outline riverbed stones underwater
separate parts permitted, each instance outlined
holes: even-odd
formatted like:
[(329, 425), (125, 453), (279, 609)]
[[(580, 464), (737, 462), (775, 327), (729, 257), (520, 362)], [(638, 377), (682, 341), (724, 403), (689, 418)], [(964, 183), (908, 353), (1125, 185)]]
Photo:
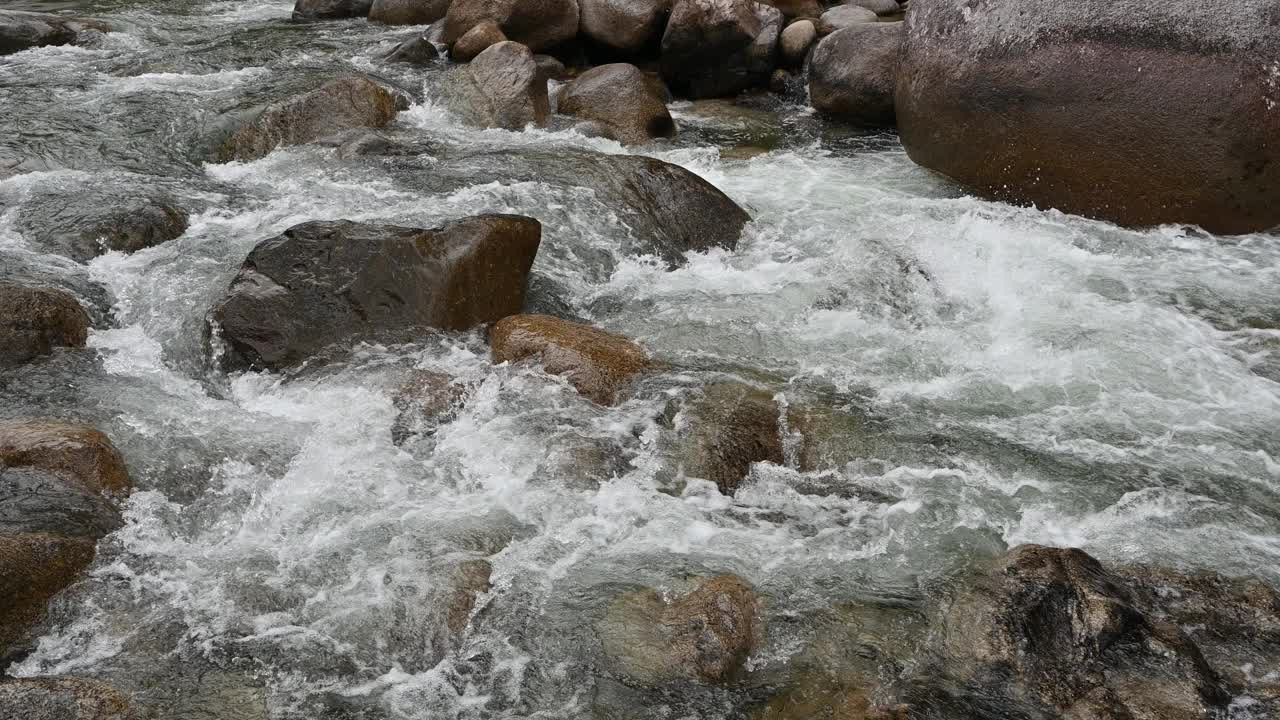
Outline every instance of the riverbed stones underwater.
[[(946, 392), (927, 387), (924, 429), (905, 434), (864, 386), (827, 386), (827, 368), (796, 373), (759, 334), (766, 317), (737, 324), (725, 344), (743, 343), (760, 368), (725, 363), (707, 346), (681, 353), (657, 330), (633, 337), (617, 330), (624, 314), (671, 317), (661, 292), (632, 303), (615, 290), (687, 280), (707, 303), (706, 333), (715, 331), (719, 278), (701, 269), (720, 261), (745, 303), (763, 280), (732, 260), (770, 243), (769, 267), (787, 268), (806, 223), (769, 235), (764, 215), (679, 140), (701, 137), (694, 100), (744, 95), (743, 103), (776, 103), (797, 74), (822, 122), (899, 130), (910, 157), (982, 194), (1136, 226), (1194, 222), (1213, 232), (1256, 233), (1276, 226), (1277, 2), (1242, 0), (1230, 12), (1190, 3), (861, 0), (831, 7), (817, 1), (296, 0), (287, 62), (299, 83), (200, 109), (214, 120), (178, 170), (135, 163), (106, 187), (68, 158), (1, 154), (0, 380), (37, 387), (0, 414), (0, 716), (41, 720), (140, 720), (181, 706), (174, 718), (371, 720), (503, 716), (907, 719), (1260, 720), (1280, 715), (1280, 596), (1272, 575), (1098, 559), (1082, 550), (1018, 543), (1028, 530), (983, 524), (990, 505), (1024, 502), (1033, 516), (1071, 474), (1091, 475), (1090, 492), (1120, 475), (1127, 503), (1148, 488), (1148, 467), (1065, 458), (1053, 483), (1029, 477), (1047, 463), (990, 430), (1016, 393), (962, 397), (986, 414), (980, 440), (945, 425)], [(93, 79), (191, 83), (196, 98), (204, 75), (259, 67), (224, 56), (119, 69), (109, 59), (168, 39), (136, 30), (172, 8), (106, 20), (0, 10), (0, 55), (47, 52), (102, 62)], [(972, 501), (947, 535), (965, 556), (936, 572), (882, 580), (858, 565), (883, 542), (906, 537), (895, 563), (946, 552), (900, 518), (941, 513), (935, 498), (994, 468), (1015, 489)], [(245, 406), (266, 417), (244, 434), (321, 424), (333, 433), (259, 444), (234, 458), (216, 438), (220, 420), (145, 415), (168, 404), (248, 423)], [(420, 136), (431, 101), (516, 147), (471, 147)], [(168, 254), (209, 270), (181, 291), (111, 278)], [(417, 26), (411, 39), (333, 70), (313, 59), (366, 40), (365, 24)], [(566, 206), (578, 192), (591, 200), (590, 224), (618, 228), (606, 247), (566, 248)], [(896, 332), (926, 336), (926, 320), (976, 312), (913, 297)], [(126, 334), (167, 313), (166, 304), (197, 311), (179, 339)], [(833, 287), (798, 325), (848, 322), (849, 288)], [(897, 255), (875, 290), (942, 282)], [(318, 159), (356, 203), (311, 193), (306, 163)], [(1133, 236), (1099, 222), (1075, 248), (1097, 243), (1121, 257)], [(1249, 490), (1240, 523), (1274, 516), (1265, 476)], [(1118, 452), (1136, 441), (1130, 418), (1093, 443)], [(234, 24), (264, 9), (218, 2), (200, 10)], [(57, 418), (29, 412), (42, 381), (60, 398)], [(986, 205), (957, 224), (1028, 217)], [(193, 169), (226, 184), (171, 193)], [(787, 550), (809, 544), (833, 563), (818, 570)], [(231, 197), (271, 222), (229, 222)], [(304, 184), (282, 209), (264, 185)], [(241, 197), (228, 187), (252, 171), (267, 179)], [(120, 397), (80, 388), (120, 375)], [(166, 487), (173, 467), (209, 486)], [(919, 468), (926, 468), (925, 495), (902, 497)], [(865, 535), (874, 541), (855, 550), (825, 541)], [(1173, 484), (1217, 479), (1194, 465)], [(151, 293), (159, 304), (140, 318), (130, 307)], [(175, 354), (199, 343), (208, 366)], [(967, 200), (929, 197), (930, 214)], [(1243, 332), (1233, 318), (1216, 317), (1218, 333)], [(389, 212), (401, 196), (431, 208)], [(419, 351), (437, 341), (452, 365)], [(147, 666), (182, 665), (158, 682)], [(919, 389), (916, 379), (896, 383), (898, 398)], [(337, 471), (341, 487), (307, 483)], [(1045, 532), (1066, 544), (1089, 535)], [(1085, 339), (1052, 343), (1055, 356)], [(70, 384), (58, 373), (87, 366)], [(817, 181), (794, 192), (823, 195)]]

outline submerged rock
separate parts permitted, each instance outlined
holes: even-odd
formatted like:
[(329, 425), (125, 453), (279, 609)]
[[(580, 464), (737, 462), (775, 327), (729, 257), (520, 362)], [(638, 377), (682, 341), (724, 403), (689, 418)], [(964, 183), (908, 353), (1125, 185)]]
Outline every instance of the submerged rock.
[(107, 26), (97, 21), (40, 13), (11, 10), (0, 10), (0, 56), (11, 54), (35, 47), (70, 45), (76, 44), (90, 32), (104, 32), (110, 30)]
[(162, 191), (145, 188), (131, 188), (112, 183), (111, 187), (98, 187), (87, 184), (76, 184), (68, 191), (41, 192), (20, 207), (16, 220), (17, 227), (42, 250), (86, 262), (109, 251), (131, 253), (167, 242), (181, 236), (187, 229), (188, 216), (176, 199)]
[(428, 370), (415, 370), (401, 387), (393, 401), (399, 413), (392, 427), (392, 439), (397, 444), (402, 444), (413, 436), (431, 436), (440, 425), (451, 420), (465, 400), (467, 393), (467, 387), (447, 374)]
[(685, 475), (713, 481), (724, 495), (731, 495), (746, 476), (752, 464), (759, 462), (784, 463), (784, 451), (779, 422), (781, 412), (771, 392), (738, 382), (723, 382), (710, 385), (704, 389), (703, 395), (686, 409), (685, 427), (677, 457)]
[(656, 91), (652, 82), (633, 64), (615, 63), (593, 68), (574, 79), (561, 89), (558, 100), (558, 112), (604, 124), (613, 137), (625, 144), (636, 144), (648, 142), (656, 138), (675, 136), (676, 128), (662, 96)]
[(28, 720), (143, 720), (146, 716), (129, 695), (114, 687), (100, 681), (70, 677), (31, 677), (0, 680), (0, 717)]
[(95, 554), (96, 542), (94, 538), (64, 536), (42, 533), (0, 533), (0, 655), (25, 635), (29, 629), (43, 617), (48, 601), (73, 582), (92, 561)]
[(775, 8), (748, 0), (676, 0), (662, 40), (660, 66), (662, 76), (674, 92), (685, 97), (698, 98), (733, 95), (748, 88), (766, 85), (775, 66), (777, 41), (784, 21), (783, 14)]
[(579, 0), (581, 20), (580, 30), (583, 37), (600, 49), (626, 57), (634, 57), (657, 47), (672, 7), (672, 0)]
[(495, 363), (516, 362), (535, 357), (540, 360), (548, 373), (562, 375), (584, 396), (599, 404), (612, 405), (619, 401), (636, 376), (651, 366), (647, 353), (638, 345), (627, 338), (586, 325), (544, 315), (517, 315), (498, 321), (491, 334), (492, 356)]
[(443, 38), (446, 43), (452, 45), (475, 26), (485, 21), (491, 21), (497, 24), (507, 38), (524, 45), (535, 52), (553, 47), (572, 39), (578, 34), (579, 10), (577, 0), (453, 0), (447, 12)]
[(1121, 717), (1145, 720), (1210, 717), (1224, 710), (1231, 698), (1198, 649), (1177, 625), (1143, 614), (1123, 580), (1081, 550), (1026, 545), (1013, 549), (994, 569), (945, 604), (935, 635), (942, 673), (974, 698), (1003, 698), (1014, 706), (1026, 706), (1029, 712), (1063, 713), (1067, 717)]
[(328, 345), (387, 337), (402, 337), (429, 330), (463, 330), (519, 312), (523, 304), (527, 277), (540, 241), (540, 224), (531, 218), (509, 215), (479, 215), (427, 229), (339, 221), (303, 223), (257, 245), (209, 318), (227, 344), (226, 367), (279, 370), (302, 362)]
[(458, 62), (469, 62), (489, 47), (508, 40), (497, 23), (490, 21), (482, 21), (474, 26), (461, 36), (452, 46), (450, 53), (451, 59)]
[(374, 0), (296, 0), (292, 15), (292, 19), (297, 20), (338, 19), (344, 18), (366, 17), (369, 13)]
[(0, 368), (22, 364), (38, 357), (51, 354), (57, 347), (79, 348), (85, 346), (90, 318), (77, 299), (65, 290), (45, 287), (31, 287), (6, 282), (0, 284)]
[(856, 25), (839, 30), (821, 40), (813, 52), (809, 63), (809, 92), (813, 107), (822, 113), (851, 123), (868, 126), (892, 126), (895, 121), (894, 95), (903, 33), (903, 23), (869, 23)]
[(364, 76), (349, 76), (332, 81), (314, 90), (266, 107), (251, 120), (239, 127), (221, 146), (219, 154), (221, 160), (252, 160), (263, 157), (279, 146), (307, 143), (354, 128), (380, 128), (391, 122), (397, 111), (397, 99), (388, 89)]
[(0, 467), (29, 467), (56, 474), (69, 479), (91, 492), (118, 496), (127, 492), (131, 484), (123, 458), (107, 436), (93, 427), (78, 423), (46, 419), (0, 421)]
[(373, 0), (367, 18), (372, 22), (395, 25), (426, 25), (444, 18), (450, 4), (450, 0)]
[(450, 108), (472, 125), (518, 130), (530, 125), (541, 127), (546, 125), (550, 116), (550, 109), (546, 79), (541, 77), (529, 48), (513, 41), (503, 41), (490, 46), (465, 66), (452, 69), (442, 85)]
[(740, 673), (747, 659), (762, 641), (764, 630), (759, 599), (750, 584), (733, 574), (698, 579), (691, 591), (667, 601), (654, 590), (644, 589), (624, 594), (615, 600), (603, 619), (596, 624), (595, 631), (614, 672), (633, 682), (656, 685), (682, 680), (710, 684), (729, 683)]
[(1280, 32), (1276, 32), (1277, 7), (1274, 2), (1239, 3), (1229, 13), (1191, 0), (1151, 3), (1138, 0), (1089, 0), (1067, 4), (1050, 0), (930, 0), (907, 12), (903, 62), (896, 93), (900, 137), (911, 159), (989, 197), (1105, 219), (1128, 227), (1190, 222), (1217, 234), (1262, 231), (1280, 225), (1280, 205), (1275, 199), (1280, 182), (1280, 100), (1274, 65), (1280, 54)]

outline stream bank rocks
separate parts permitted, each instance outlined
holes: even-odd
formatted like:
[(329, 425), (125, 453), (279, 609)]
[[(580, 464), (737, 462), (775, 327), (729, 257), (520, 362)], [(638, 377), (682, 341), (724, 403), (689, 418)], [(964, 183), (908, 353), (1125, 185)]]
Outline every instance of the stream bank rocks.
[(94, 558), (96, 541), (119, 526), (121, 520), (115, 504), (132, 486), (123, 459), (107, 437), (94, 428), (76, 423), (44, 419), (0, 421), (0, 655), (21, 638), (43, 616), (47, 602), (76, 579)]
[(662, 35), (672, 4), (672, 0), (579, 0), (580, 12), (580, 34), (589, 43), (608, 54), (624, 57), (637, 57), (654, 49)]
[(533, 54), (528, 47), (514, 41), (501, 41), (487, 47), (467, 65), (451, 70), (443, 85), (449, 107), (468, 122), (479, 127), (518, 130), (530, 125), (543, 128), (551, 115), (546, 80), (539, 72)]
[(1052, 0), (994, 0), (976, 5), (966, 0), (931, 0), (908, 11), (902, 63), (895, 94), (900, 137), (911, 159), (989, 197), (1108, 220), (1128, 227), (1190, 222), (1216, 233), (1248, 233), (1280, 225), (1280, 203), (1274, 202), (1280, 180), (1280, 110), (1275, 63), (1280, 54), (1274, 2), (1244, 2), (1221, 14), (1190, 0), (1154, 4), (1132, 0), (1089, 0), (1068, 5)]
[(676, 0), (661, 42), (660, 70), (663, 78), (675, 93), (691, 98), (700, 98), (732, 95), (747, 88), (766, 85), (776, 63), (777, 42), (784, 22), (784, 14), (775, 8), (748, 0)]
[(350, 76), (333, 80), (316, 89), (268, 106), (233, 131), (221, 144), (218, 153), (220, 161), (238, 160), (247, 161), (263, 157), (279, 146), (309, 143), (354, 128), (381, 128), (391, 122), (397, 111), (397, 98), (386, 88), (365, 76)]
[(47, 287), (31, 287), (9, 282), (0, 282), (0, 369), (15, 366), (52, 353), (59, 348), (82, 348), (86, 344), (90, 317), (75, 296), (64, 290)]
[(374, 0), (368, 12), (368, 21), (391, 25), (424, 25), (432, 23), (444, 17), (450, 4), (450, 0)]
[(336, 19), (359, 17), (366, 17), (369, 13), (374, 0), (296, 0), (292, 15), (292, 20), (313, 20)]
[(97, 21), (42, 13), (8, 10), (0, 10), (0, 56), (11, 54), (35, 47), (73, 45), (80, 44), (89, 38), (96, 37), (98, 33), (109, 31), (109, 27)]
[(502, 319), (494, 327), (491, 334), (492, 358), (495, 363), (516, 362), (536, 357), (548, 373), (565, 376), (580, 394), (601, 405), (612, 405), (622, 399), (625, 391), (639, 374), (651, 367), (649, 356), (640, 346), (627, 338), (586, 325), (544, 315), (517, 315)]
[(464, 330), (517, 313), (523, 306), (527, 277), (541, 238), (541, 225), (534, 219), (511, 215), (478, 215), (428, 229), (340, 221), (303, 223), (261, 243), (251, 252), (223, 298), (211, 312), (211, 322), (228, 348), (223, 362), (227, 368), (277, 370), (296, 365), (329, 345), (388, 337), (401, 337), (430, 330)]
[(650, 80), (634, 64), (614, 63), (593, 68), (573, 79), (562, 88), (558, 97), (558, 112), (603, 125), (609, 135), (623, 144), (641, 144), (655, 139), (675, 136), (676, 129), (663, 97)]
[(495, 23), (507, 38), (522, 44), (535, 52), (551, 48), (572, 39), (577, 35), (579, 26), (579, 9), (577, 0), (452, 0), (445, 17), (443, 41), (451, 45), (474, 27), (486, 21)]

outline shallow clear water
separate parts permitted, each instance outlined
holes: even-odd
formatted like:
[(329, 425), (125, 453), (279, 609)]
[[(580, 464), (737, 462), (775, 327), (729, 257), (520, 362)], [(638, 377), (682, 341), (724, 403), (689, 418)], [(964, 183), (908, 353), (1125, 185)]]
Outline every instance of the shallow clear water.
[[(127, 503), (128, 525), (104, 541), (90, 579), (62, 597), (38, 649), (10, 672), (104, 676), (140, 692), (175, 718), (373, 718), (590, 717), (597, 688), (578, 635), (581, 613), (617, 582), (670, 588), (685, 574), (737, 572), (764, 594), (774, 629), (753, 669), (782, 668), (812, 640), (805, 614), (860, 597), (918, 598), (927, 584), (1021, 542), (1079, 546), (1107, 562), (1149, 562), (1280, 580), (1280, 246), (1274, 234), (1219, 238), (1188, 227), (1130, 231), (1061, 214), (979, 201), (912, 164), (893, 138), (826, 127), (802, 107), (768, 99), (674, 104), (680, 139), (635, 150), (569, 133), (480, 131), (460, 127), (431, 96), (429, 71), (384, 65), (378, 58), (409, 31), (354, 22), (290, 25), (291, 2), (104, 2), (27, 2), (24, 7), (92, 12), (121, 28), (93, 48), (43, 48), (0, 59), (0, 160), (23, 159), (26, 172), (0, 180), (0, 253), (66, 280), (84, 275), (109, 290), (111, 321), (90, 335), (101, 362), (65, 356), (6, 377), (3, 416), (44, 414), (83, 418), (101, 425), (124, 451), (139, 490)], [(220, 377), (206, 363), (204, 316), (255, 243), (303, 220), (341, 218), (423, 225), (488, 210), (528, 214), (544, 223), (537, 272), (561, 282), (577, 315), (637, 339), (669, 366), (620, 407), (598, 408), (535, 369), (492, 365), (480, 335), (430, 337), (407, 347), (368, 346), (322, 371)], [(681, 269), (617, 252), (630, 230), (588, 190), (483, 179), (446, 194), (429, 194), (375, 160), (343, 162), (322, 146), (281, 149), (254, 163), (206, 164), (200, 140), (218, 114), (266, 101), (347, 69), (372, 73), (422, 94), (390, 134), (457, 150), (578, 148), (650, 154), (702, 174), (753, 215), (737, 251), (696, 255)], [(762, 465), (732, 499), (703, 482), (676, 483), (670, 426), (660, 420), (709, 380), (748, 378), (790, 402), (818, 403), (840, 419), (826, 446), (837, 484), (889, 495), (801, 493), (798, 470)], [(129, 256), (107, 254), (84, 267), (36, 251), (15, 222), (19, 207), (38, 190), (145, 182), (167, 188), (198, 209), (181, 239)], [(430, 438), (398, 448), (391, 440), (395, 391), (412, 368), (442, 369), (475, 387), (460, 415)], [(482, 596), (461, 639), (441, 639), (456, 564), (481, 556), (493, 562), (493, 590)], [(655, 717), (727, 717), (737, 699), (705, 691), (643, 711)]]

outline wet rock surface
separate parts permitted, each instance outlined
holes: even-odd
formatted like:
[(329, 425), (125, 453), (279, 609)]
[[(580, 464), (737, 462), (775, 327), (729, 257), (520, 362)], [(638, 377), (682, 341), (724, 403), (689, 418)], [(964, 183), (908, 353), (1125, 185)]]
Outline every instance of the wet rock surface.
[(162, 190), (139, 186), (135, 188), (98, 188), (77, 184), (65, 190), (52, 189), (36, 195), (21, 206), (16, 223), (27, 238), (42, 250), (62, 255), (84, 263), (109, 251), (130, 253), (159, 245), (181, 236), (188, 226), (189, 215), (178, 200)]
[(560, 91), (557, 109), (561, 113), (600, 123), (606, 126), (610, 135), (625, 144), (645, 143), (657, 138), (670, 137), (676, 133), (676, 128), (663, 98), (648, 78), (633, 64), (615, 63), (596, 67), (574, 78)]
[(66, 291), (45, 287), (33, 287), (3, 282), (0, 286), (0, 368), (14, 366), (51, 353), (60, 348), (76, 348), (85, 346), (90, 318), (77, 299)]
[(132, 700), (129, 695), (105, 683), (93, 680), (70, 677), (49, 677), (45, 678), (24, 678), (0, 680), (0, 711), (4, 716), (29, 720), (144, 720), (147, 716)]
[(784, 463), (784, 451), (780, 428), (780, 409), (772, 392), (737, 382), (722, 382), (707, 386), (702, 395), (686, 412), (686, 428), (679, 453), (681, 467), (686, 475), (713, 481), (722, 494), (731, 495), (747, 475), (752, 464), (759, 462)]
[(369, 13), (374, 0), (297, 0), (293, 9), (292, 16), (294, 20), (315, 20), (366, 17)]
[(74, 45), (93, 31), (102, 32), (110, 29), (105, 24), (95, 21), (49, 14), (11, 10), (0, 10), (0, 56), (11, 54), (35, 47)]
[(1248, 3), (1230, 16), (1218, 15), (1193, 2), (1168, 3), (1156, 10), (1141, 2), (1090, 2), (1066, 6), (1047, 0), (985, 3), (975, 12), (967, 3), (954, 0), (922, 4), (908, 12), (902, 71), (898, 79), (897, 112), (902, 141), (912, 159), (990, 197), (1104, 219), (1128, 226), (1180, 223), (1197, 224), (1213, 232), (1239, 233), (1264, 230), (1280, 224), (1280, 211), (1272, 199), (1280, 174), (1273, 137), (1280, 129), (1280, 114), (1274, 112), (1274, 81), (1261, 68), (1280, 54), (1280, 38), (1273, 30), (1276, 10), (1271, 2)]
[(444, 32), (444, 41), (451, 45), (475, 26), (487, 20), (497, 24), (507, 38), (526, 46), (535, 52), (554, 47), (576, 37), (579, 25), (579, 10), (577, 0), (453, 0), (448, 7)]
[(393, 25), (424, 25), (432, 23), (444, 17), (450, 4), (448, 0), (373, 0), (368, 15), (369, 21)]
[(672, 6), (672, 0), (579, 0), (580, 10), (580, 34), (587, 40), (603, 50), (623, 56), (636, 56), (653, 50), (659, 42)]
[(453, 69), (443, 86), (451, 108), (460, 116), (476, 126), (519, 130), (529, 126), (541, 127), (547, 124), (550, 113), (546, 79), (541, 76), (529, 48), (514, 41), (501, 41), (487, 47), (464, 67)]
[(624, 392), (638, 375), (652, 366), (646, 352), (630, 339), (589, 326), (544, 315), (515, 315), (499, 321), (491, 332), (493, 362), (518, 362), (533, 358), (538, 360), (548, 373), (564, 376), (582, 395), (601, 405), (612, 405), (625, 397)]
[(211, 319), (228, 348), (225, 362), (229, 367), (279, 369), (300, 363), (330, 344), (439, 330), (463, 330), (518, 312), (523, 304), (527, 276), (540, 242), (540, 225), (534, 220), (518, 216), (486, 215), (458, 220), (432, 230), (341, 221), (304, 223), (258, 245), (248, 257), (224, 299), (212, 310)]
[(367, 77), (353, 76), (332, 81), (314, 90), (268, 106), (232, 133), (220, 146), (219, 155), (222, 160), (252, 160), (264, 156), (277, 147), (307, 143), (353, 128), (379, 128), (388, 124), (397, 112), (396, 99), (390, 91)]
[(663, 78), (675, 93), (692, 98), (714, 97), (732, 95), (747, 88), (765, 85), (775, 65), (777, 41), (783, 27), (783, 14), (775, 8), (748, 0), (676, 0), (661, 43), (660, 67)]

